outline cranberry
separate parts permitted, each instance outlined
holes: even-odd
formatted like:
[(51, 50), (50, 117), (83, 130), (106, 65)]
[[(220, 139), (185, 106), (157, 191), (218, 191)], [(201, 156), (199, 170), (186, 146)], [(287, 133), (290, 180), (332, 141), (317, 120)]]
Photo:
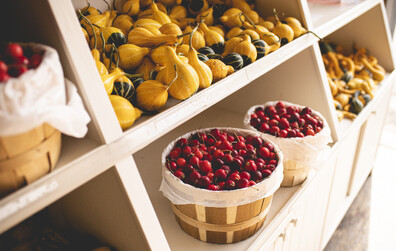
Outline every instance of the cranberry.
[(279, 127), (282, 129), (290, 128), (289, 127), (289, 121), (285, 118), (281, 118), (283, 119), (280, 119), (279, 123)]
[(265, 178), (271, 175), (272, 171), (268, 169), (264, 169), (261, 173), (263, 178)]
[(311, 114), (312, 112), (312, 110), (310, 108), (306, 107), (302, 109), (301, 113), (302, 115), (307, 114)]
[(10, 77), (7, 72), (1, 72), (0, 70), (0, 83), (4, 82), (4, 83), (8, 81)]
[(249, 186), (249, 180), (245, 178), (241, 178), (237, 183), (237, 187), (240, 188), (250, 187)]
[(201, 188), (205, 188), (206, 189), (210, 184), (210, 179), (206, 176), (201, 176), (197, 181), (197, 186)]
[(5, 49), (4, 53), (6, 57), (15, 58), (22, 57), (23, 55), (23, 50), (21, 46), (17, 44), (13, 43), (7, 45)]
[(228, 178), (229, 180), (233, 180), (235, 182), (239, 181), (241, 178), (239, 174), (234, 172), (235, 173), (231, 173)]
[(216, 191), (220, 189), (220, 186), (219, 185), (211, 184), (206, 188), (209, 190)]
[(176, 171), (177, 167), (178, 167), (175, 161), (171, 161), (166, 164), (168, 165), (166, 165), (169, 170), (173, 172)]
[(199, 161), (199, 165), (198, 163), (199, 169), (201, 172), (206, 174), (207, 173), (212, 172), (212, 167), (210, 162), (206, 160), (202, 161)]
[(245, 142), (241, 141), (240, 141), (236, 143), (235, 142), (234, 149), (238, 150), (242, 149), (246, 149), (246, 145)]
[(277, 136), (278, 135), (280, 130), (279, 127), (275, 126), (273, 126), (271, 127), (269, 133), (270, 131), (270, 134)]
[(176, 145), (180, 147), (182, 147), (188, 145), (188, 142), (186, 138), (181, 138), (177, 141)]
[(236, 183), (232, 180), (227, 180), (224, 185), (223, 189), (228, 190), (232, 190), (236, 188)]
[(288, 131), (283, 129), (284, 130), (280, 130), (279, 133), (279, 137), (286, 138), (288, 135)]
[(185, 178), (185, 174), (181, 171), (177, 171), (173, 173), (175, 177), (180, 178), (178, 179), (184, 180)]
[(29, 69), (36, 68), (40, 65), (42, 61), (42, 57), (44, 57), (40, 54), (35, 54), (30, 58), (28, 67)]
[(216, 181), (223, 181), (227, 178), (227, 174), (226, 170), (222, 169), (219, 169), (214, 172), (214, 177)]
[(187, 162), (186, 161), (184, 158), (178, 158), (176, 162), (179, 168), (180, 166), (181, 168), (185, 166)]
[(275, 107), (276, 109), (285, 108), (285, 106), (283, 102), (281, 101), (277, 102), (277, 103)]
[(270, 155), (270, 150), (266, 147), (261, 147), (258, 151), (259, 156), (265, 159), (266, 157), (267, 159)]
[(268, 123), (264, 122), (265, 123), (261, 124), (260, 128), (259, 126), (259, 131), (264, 132), (268, 132), (270, 129), (270, 127)]
[(252, 172), (257, 171), (257, 166), (254, 161), (255, 160), (247, 160), (245, 163), (244, 168), (247, 172), (251, 173)]
[(5, 62), (0, 60), (0, 73), (6, 72), (5, 73), (8, 71), (8, 67), (6, 63)]
[(252, 179), (251, 178), (251, 177), (250, 173), (246, 171), (242, 171), (240, 174), (241, 179), (244, 178), (248, 180)]
[(189, 183), (195, 186), (200, 178), (201, 178), (201, 174), (197, 171), (193, 171), (189, 176), (188, 181), (189, 179)]
[(265, 142), (263, 146), (269, 149), (271, 152), (274, 151), (274, 148), (272, 144), (268, 142), (266, 142), (266, 144)]
[(252, 177), (252, 180), (257, 181), (261, 180), (263, 177), (261, 172), (257, 170), (258, 171), (255, 171), (251, 173)]

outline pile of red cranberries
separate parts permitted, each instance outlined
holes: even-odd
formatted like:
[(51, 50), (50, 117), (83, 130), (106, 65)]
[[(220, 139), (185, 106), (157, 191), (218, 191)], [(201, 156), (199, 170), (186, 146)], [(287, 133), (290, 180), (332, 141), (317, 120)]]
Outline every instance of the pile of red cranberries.
[(217, 129), (212, 129), (209, 131), (196, 133), (189, 138), (180, 138), (175, 145), (166, 158), (166, 166), (176, 177), (180, 178), (183, 182), (199, 188), (211, 190), (232, 190), (252, 186), (266, 178), (274, 171), (278, 164), (278, 157), (274, 150), (274, 146), (270, 143), (257, 136), (248, 136), (246, 137)]
[(314, 136), (323, 129), (323, 120), (318, 116), (313, 114), (311, 109), (308, 107), (300, 108), (296, 106), (285, 106), (284, 102), (278, 101), (276, 105), (260, 106), (255, 109), (254, 113), (250, 115), (250, 125), (261, 132), (270, 134), (279, 137), (285, 138), (304, 137), (309, 135)]

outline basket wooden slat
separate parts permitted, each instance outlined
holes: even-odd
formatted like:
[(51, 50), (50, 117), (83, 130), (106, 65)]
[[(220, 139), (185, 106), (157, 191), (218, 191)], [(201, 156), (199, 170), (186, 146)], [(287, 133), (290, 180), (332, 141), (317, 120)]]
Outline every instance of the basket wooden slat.
[(297, 162), (292, 160), (290, 160), (285, 163), (284, 164), (284, 178), (281, 184), (282, 187), (288, 187), (298, 185), (304, 182), (306, 179), (311, 169), (311, 167), (305, 166), (299, 166)]
[(0, 137), (0, 196), (3, 196), (21, 187), (34, 181), (46, 174), (52, 171), (58, 160), (60, 154), (61, 140), (61, 133), (54, 128), (46, 124), (40, 126), (22, 134), (6, 137)]
[(259, 230), (262, 226), (269, 210), (272, 199), (272, 196), (260, 199), (251, 203), (239, 206), (225, 207), (206, 207), (194, 204), (182, 205), (172, 205), (172, 209), (175, 215), (177, 221), (182, 229), (191, 236), (199, 240), (208, 242), (221, 244), (238, 242), (251, 236)]

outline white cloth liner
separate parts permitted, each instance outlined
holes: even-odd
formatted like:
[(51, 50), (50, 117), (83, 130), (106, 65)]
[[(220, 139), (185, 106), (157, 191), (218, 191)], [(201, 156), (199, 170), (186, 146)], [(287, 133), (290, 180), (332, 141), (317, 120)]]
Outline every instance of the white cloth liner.
[(90, 118), (84, 107), (76, 88), (72, 83), (64, 78), (62, 68), (57, 51), (48, 46), (32, 43), (20, 44), (24, 47), (30, 47), (36, 53), (40, 52), (44, 53), (42, 63), (35, 69), (31, 69), (17, 78), (11, 78), (5, 83), (0, 84), (0, 136), (9, 136), (24, 133), (46, 122), (63, 133), (75, 137), (83, 137), (87, 132), (87, 128)]
[[(317, 115), (323, 122), (323, 129), (314, 136), (306, 136), (302, 138), (297, 137), (293, 138), (286, 138), (276, 137), (267, 133), (262, 133), (268, 138), (276, 144), (281, 150), (284, 155), (284, 163), (286, 169), (288, 165), (286, 163), (290, 162), (296, 165), (296, 168), (309, 167), (314, 167), (319, 164), (324, 160), (325, 160), (330, 148), (328, 144), (332, 142), (331, 133), (330, 129), (324, 117), (319, 112), (312, 110), (313, 115)], [(265, 107), (270, 105), (275, 106), (278, 101), (269, 101), (264, 104), (252, 106), (247, 112), (244, 119), (244, 125), (249, 129), (257, 132), (259, 131), (249, 124), (251, 114), (253, 114), (258, 107)], [(303, 109), (306, 106), (297, 105), (286, 101), (282, 101), (286, 106), (295, 106)]]
[(166, 158), (177, 142), (181, 138), (188, 138), (198, 132), (209, 132), (212, 128), (196, 130), (179, 137), (170, 143), (164, 150), (162, 154), (162, 182), (159, 190), (163, 192), (164, 196), (168, 198), (173, 204), (196, 204), (208, 207), (224, 207), (237, 206), (250, 203), (263, 198), (271, 196), (279, 188), (283, 178), (283, 154), (275, 144), (269, 140), (262, 134), (249, 130), (233, 128), (222, 128), (216, 128), (222, 131), (234, 132), (238, 135), (247, 136), (258, 136), (264, 140), (264, 142), (268, 142), (274, 145), (274, 149), (279, 159), (279, 164), (271, 175), (262, 181), (251, 187), (241, 189), (231, 190), (213, 191), (205, 189), (201, 189), (185, 183), (171, 173), (165, 166)]

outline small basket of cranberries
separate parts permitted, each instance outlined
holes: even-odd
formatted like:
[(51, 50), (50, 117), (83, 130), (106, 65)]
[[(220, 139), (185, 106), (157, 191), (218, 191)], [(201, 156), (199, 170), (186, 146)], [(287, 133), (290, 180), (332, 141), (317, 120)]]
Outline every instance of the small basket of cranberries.
[(196, 239), (212, 243), (234, 243), (245, 239), (257, 232), (262, 225), (269, 210), (273, 193), (279, 188), (283, 178), (283, 155), (277, 146), (260, 133), (249, 130), (232, 128), (209, 128), (194, 131), (177, 138), (166, 147), (162, 155), (162, 172), (163, 178), (160, 190), (171, 202), (172, 209), (181, 228)]
[(329, 148), (328, 144), (332, 142), (330, 130), (326, 121), (320, 113), (309, 108), (284, 101), (273, 101), (260, 105), (256, 105), (250, 108), (246, 114), (244, 119), (244, 123), (247, 128), (263, 133), (264, 135), (278, 145), (284, 155), (284, 178), (281, 186), (294, 186), (302, 183), (307, 177), (311, 168), (314, 166), (319, 165), (322, 158)]

